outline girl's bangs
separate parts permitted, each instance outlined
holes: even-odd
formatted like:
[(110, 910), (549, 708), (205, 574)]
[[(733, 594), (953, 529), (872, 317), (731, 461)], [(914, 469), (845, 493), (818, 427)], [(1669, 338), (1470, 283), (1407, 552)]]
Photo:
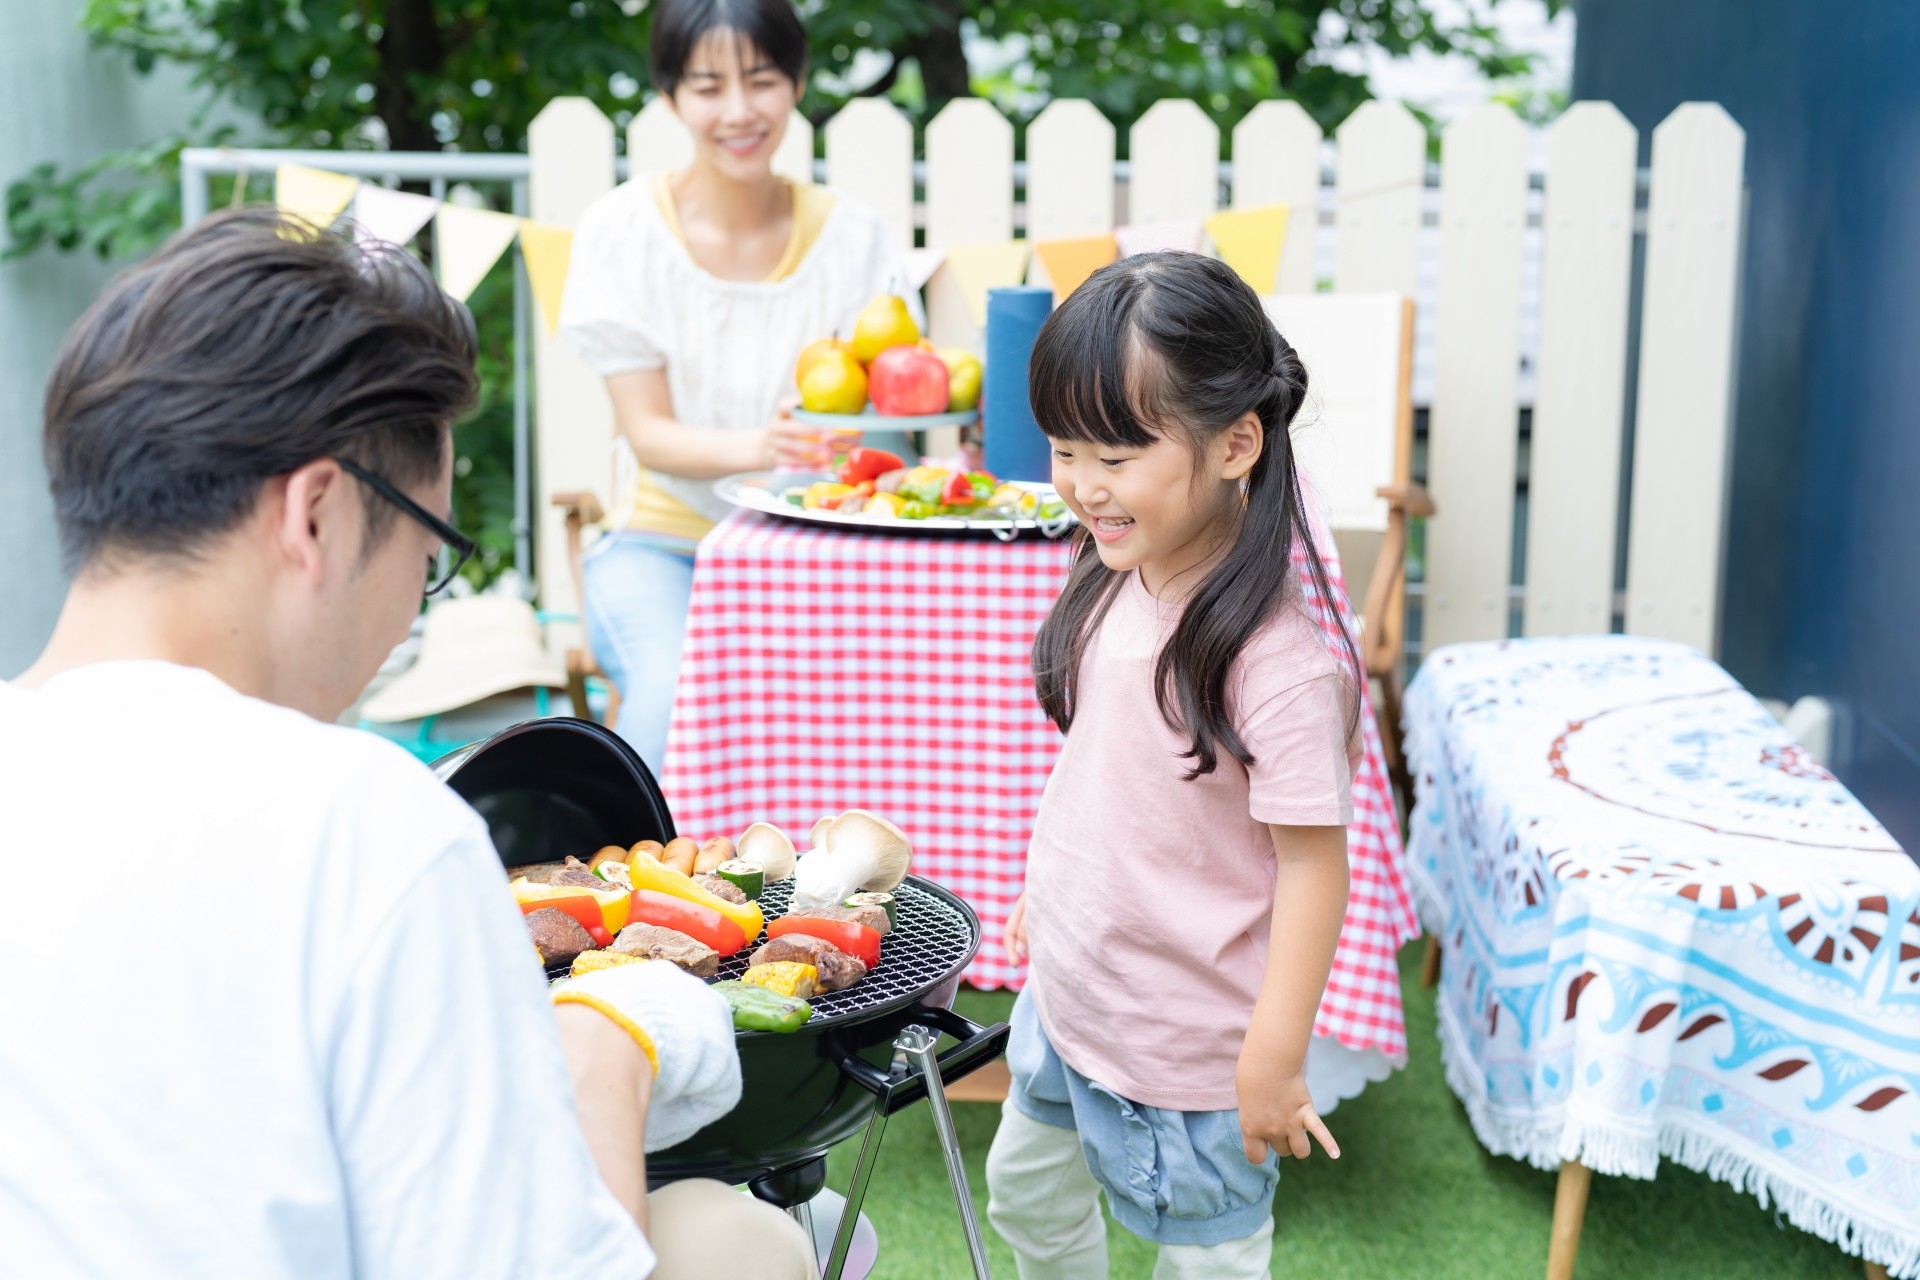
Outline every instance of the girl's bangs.
[[(1162, 437), (1143, 414), (1153, 406), (1135, 402), (1150, 399), (1156, 371), (1146, 366), (1158, 363), (1134, 333), (1124, 308), (1117, 315), (1089, 297), (1075, 296), (1054, 313), (1036, 347), (1030, 371), (1030, 403), (1038, 426), (1046, 435), (1060, 440), (1143, 449)], [(1083, 285), (1076, 295), (1094, 293)]]

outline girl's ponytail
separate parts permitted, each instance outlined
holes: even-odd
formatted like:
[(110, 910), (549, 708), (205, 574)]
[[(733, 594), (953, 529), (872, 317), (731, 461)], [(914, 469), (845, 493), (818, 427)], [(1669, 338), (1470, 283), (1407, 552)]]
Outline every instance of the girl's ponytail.
[[(1265, 446), (1245, 480), (1245, 506), (1237, 538), (1194, 590), (1156, 664), (1156, 694), (1163, 718), (1189, 738), (1190, 778), (1214, 772), (1221, 750), (1248, 766), (1254, 758), (1233, 727), (1228, 687), (1239, 652), (1285, 601), (1301, 599), (1299, 558), (1326, 613), (1336, 608), (1330, 580), (1313, 540), (1312, 523), (1294, 459), (1289, 428), (1307, 396), (1308, 376), (1296, 351), (1273, 327), (1255, 293), (1225, 264), (1190, 253), (1156, 253), (1129, 257), (1094, 274), (1049, 318), (1036, 344), (1030, 371), (1031, 402), (1042, 428), (1053, 437), (1142, 449), (1170, 431), (1184, 431), (1197, 457), (1216, 435), (1251, 410), (1261, 419)], [(1071, 724), (1075, 683), (1087, 640), (1105, 612), (1123, 575), (1105, 569), (1092, 539), (1082, 530), (1069, 582), (1034, 641), (1036, 686), (1043, 709), (1064, 732)], [(1353, 685), (1347, 731), (1357, 728), (1362, 670), (1353, 637), (1337, 627), (1342, 660)], [(1156, 367), (1131, 377), (1128, 362), (1149, 352)]]

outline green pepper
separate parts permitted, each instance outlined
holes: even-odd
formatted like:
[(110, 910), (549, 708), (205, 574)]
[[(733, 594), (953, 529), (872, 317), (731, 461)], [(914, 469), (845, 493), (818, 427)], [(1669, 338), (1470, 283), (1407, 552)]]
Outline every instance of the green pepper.
[(1042, 502), (1036, 513), (1036, 519), (1050, 521), (1062, 518), (1067, 513), (1067, 508), (1063, 502), (1056, 501)]
[(923, 519), (932, 517), (939, 514), (939, 509), (935, 504), (916, 499), (909, 499), (903, 504), (899, 513), (900, 518), (907, 519)]
[(734, 980), (712, 983), (713, 988), (720, 992), (731, 1006), (735, 1030), (789, 1033), (797, 1030), (809, 1020), (813, 1009), (808, 1001), (796, 997), (784, 996), (767, 988)]
[(990, 501), (999, 487), (999, 481), (990, 473), (982, 471), (968, 473), (967, 477), (976, 502), (984, 503)]

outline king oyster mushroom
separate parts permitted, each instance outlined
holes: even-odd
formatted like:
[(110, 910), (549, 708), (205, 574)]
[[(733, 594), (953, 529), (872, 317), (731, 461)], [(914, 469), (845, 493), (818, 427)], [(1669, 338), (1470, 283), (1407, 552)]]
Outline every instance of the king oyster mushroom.
[(898, 887), (908, 871), (912, 845), (896, 826), (865, 809), (848, 810), (823, 827), (815, 825), (815, 847), (798, 865), (793, 901), (796, 908), (837, 906), (861, 890), (890, 891)]
[(760, 867), (767, 883), (776, 883), (794, 875), (796, 859), (793, 843), (780, 828), (770, 823), (756, 822), (748, 827), (735, 842), (735, 857)]

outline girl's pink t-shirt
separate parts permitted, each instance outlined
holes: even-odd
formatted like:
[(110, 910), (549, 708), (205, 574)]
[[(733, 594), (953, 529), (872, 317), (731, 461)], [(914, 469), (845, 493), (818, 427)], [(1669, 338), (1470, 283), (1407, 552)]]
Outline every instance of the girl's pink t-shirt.
[(1265, 971), (1277, 868), (1269, 825), (1346, 825), (1352, 818), (1351, 779), (1358, 757), (1346, 733), (1352, 681), (1301, 604), (1290, 599), (1243, 649), (1230, 686), (1229, 714), (1256, 762), (1247, 768), (1222, 749), (1215, 772), (1185, 782), (1187, 739), (1166, 725), (1156, 701), (1152, 676), (1157, 656), (1179, 616), (1179, 607), (1159, 602), (1131, 572), (1082, 658), (1073, 723), (1043, 795), (1030, 846), (1027, 879), (1030, 976), (1045, 1032), (1062, 1059), (1076, 1071), (1135, 1102), (1182, 1111), (1236, 1108), (1235, 1066)]

